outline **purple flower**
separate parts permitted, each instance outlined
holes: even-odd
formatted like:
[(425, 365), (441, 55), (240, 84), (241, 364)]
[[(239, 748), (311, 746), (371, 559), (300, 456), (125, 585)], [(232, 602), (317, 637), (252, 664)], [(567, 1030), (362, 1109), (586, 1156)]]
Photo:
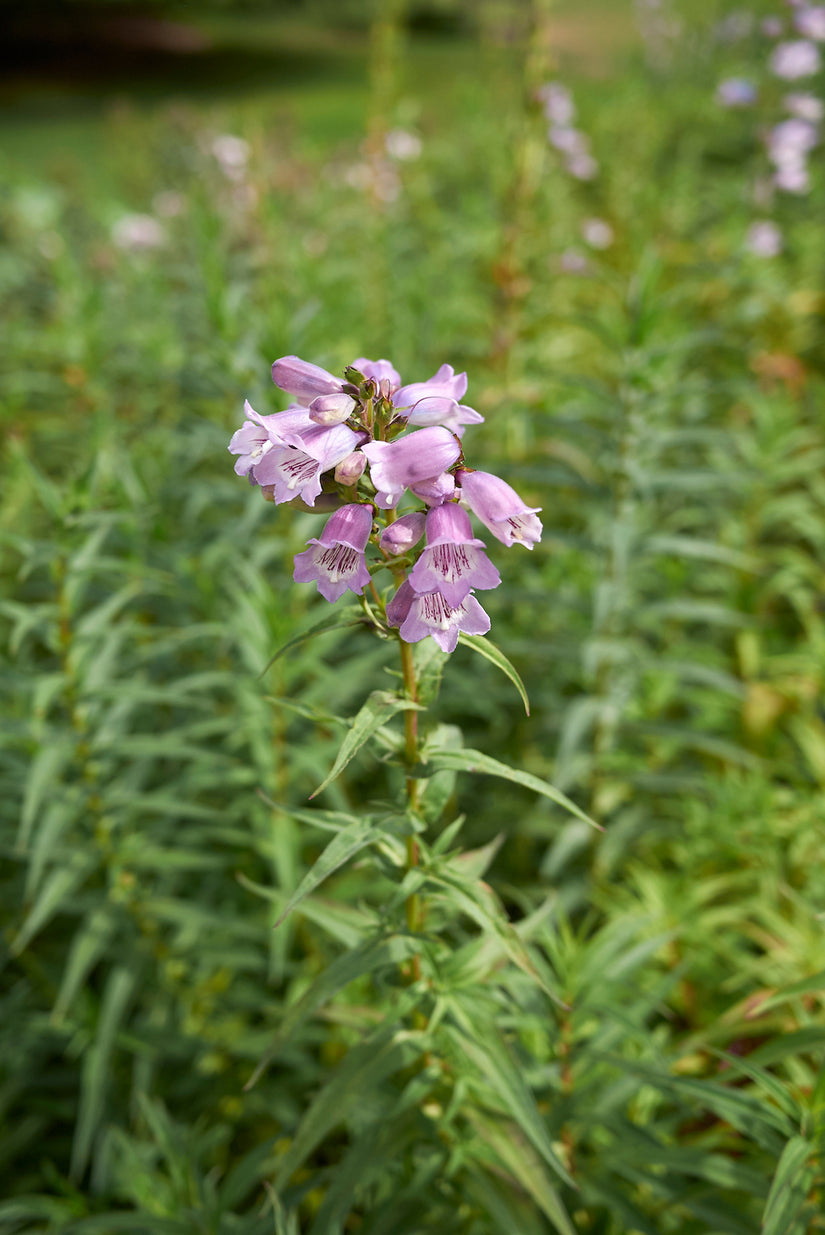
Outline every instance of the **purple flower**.
[(369, 461), (371, 478), (377, 492), (376, 504), (385, 509), (396, 506), (405, 488), (415, 488), (416, 484), (431, 481), (438, 477), (460, 457), (460, 447), (452, 433), (440, 425), (421, 429), (390, 443), (374, 441), (367, 444), (362, 448)]
[(494, 475), (481, 471), (467, 471), (461, 470), (457, 478), (461, 487), (461, 493), (471, 510), (498, 540), (509, 546), (515, 543), (523, 543), (528, 550), (541, 539), (542, 525), (536, 514), (542, 508), (529, 508), (507, 483)]
[(453, 497), (456, 486), (454, 476), (447, 471), (434, 478), (412, 484), (409, 489), (429, 507), (439, 506)]
[(548, 136), (550, 143), (558, 150), (566, 154), (573, 156), (588, 154), (588, 140), (582, 132), (570, 126), (555, 126), (550, 128)]
[(300, 432), (313, 427), (305, 408), (294, 406), (283, 412), (265, 416), (258, 414), (245, 399), (244, 410), (247, 419), (232, 437), (228, 449), (231, 453), (239, 455), (235, 465), (235, 473), (242, 476), (249, 474), (252, 484), (256, 479), (252, 470), (274, 446), (289, 443), (298, 445)]
[(408, 580), (417, 594), (439, 592), (450, 607), (459, 606), (473, 589), (491, 589), (499, 586), (501, 579), (498, 571), (486, 556), (484, 542), (473, 537), (469, 516), (457, 505), (450, 503), (430, 509), (426, 517), (427, 546), (412, 570)]
[(321, 475), (335, 467), (356, 449), (363, 437), (344, 425), (326, 427), (309, 424), (311, 428), (299, 435), (289, 434), (291, 440), (279, 442), (263, 456), (255, 466), (254, 477), (258, 484), (273, 486), (275, 503), (287, 502), (299, 496), (311, 507), (321, 491)]
[(383, 530), (380, 537), (380, 548), (386, 552), (395, 555), (403, 554), (416, 545), (424, 533), (426, 516), (420, 512), (413, 512), (398, 518)]
[(547, 120), (554, 125), (567, 126), (575, 119), (575, 106), (570, 92), (562, 83), (551, 82), (537, 90), (537, 97), (541, 104)]
[(821, 63), (819, 50), (815, 43), (804, 40), (779, 43), (775, 48), (770, 59), (770, 67), (775, 76), (788, 80), (792, 80), (813, 75), (819, 71)]
[(347, 589), (359, 596), (370, 581), (370, 574), (366, 566), (364, 551), (372, 529), (373, 513), (371, 505), (349, 504), (336, 511), (327, 522), (319, 538), (312, 538), (307, 542), (310, 547), (296, 556), (293, 578), (297, 582), (315, 582), (321, 595), (331, 602), (336, 602)]
[(405, 418), (410, 426), (428, 426), (443, 425), (455, 432), (465, 425), (483, 423), (483, 417), (473, 409), (459, 402), (466, 392), (468, 382), (466, 373), (455, 374), (452, 366), (444, 364), (430, 379), (400, 387), (393, 396), (393, 403), (396, 409), (407, 413)]
[(825, 107), (820, 99), (813, 95), (799, 92), (786, 95), (783, 100), (785, 107), (793, 115), (801, 119), (816, 123), (821, 122), (825, 113)]
[(581, 153), (570, 156), (566, 161), (566, 168), (570, 175), (579, 180), (588, 181), (593, 179), (598, 175), (599, 165), (590, 153)]
[(774, 125), (768, 136), (768, 149), (772, 161), (778, 165), (805, 155), (818, 144), (819, 134), (814, 124), (807, 120), (795, 117)]
[(275, 361), (272, 366), (272, 379), (276, 386), (295, 397), (302, 404), (307, 405), (319, 396), (340, 393), (344, 383), (322, 368), (304, 361), (296, 356), (286, 356)]
[(783, 245), (782, 233), (776, 224), (769, 220), (761, 220), (752, 224), (747, 233), (745, 243), (749, 251), (756, 256), (770, 258), (777, 256), (782, 251)]
[(802, 160), (785, 163), (779, 167), (773, 177), (773, 182), (776, 187), (783, 191), (801, 195), (806, 194), (810, 187), (810, 180), (808, 168)]
[(821, 5), (800, 7), (794, 17), (794, 24), (798, 32), (806, 38), (825, 42), (825, 6)]
[(367, 462), (366, 458), (361, 451), (356, 451), (349, 454), (335, 466), (334, 478), (337, 483), (346, 486), (351, 486), (357, 483), (366, 468)]
[(749, 81), (742, 78), (728, 78), (719, 83), (716, 94), (717, 101), (722, 105), (728, 107), (748, 107), (755, 103), (757, 96), (756, 87)]
[(761, 23), (760, 29), (766, 37), (777, 38), (781, 36), (784, 28), (781, 19), (774, 17), (769, 17), (764, 19)]
[(383, 382), (389, 383), (387, 388), (391, 394), (401, 386), (401, 380), (400, 376), (391, 363), (385, 359), (374, 361), (364, 358), (360, 358), (353, 361), (352, 366), (366, 378), (372, 378), (380, 387)]
[(430, 634), (442, 650), (450, 654), (456, 648), (460, 631), (470, 634), (485, 634), (490, 628), (490, 619), (474, 596), (468, 594), (458, 607), (450, 607), (441, 593), (437, 591), (421, 595), (415, 593), (409, 581), (405, 580), (387, 607), (387, 619), (391, 627), (398, 627), (402, 641), (415, 644)]
[(317, 396), (309, 405), (309, 416), (313, 423), (327, 426), (342, 423), (348, 419), (356, 405), (355, 400), (348, 394), (342, 392), (333, 394)]

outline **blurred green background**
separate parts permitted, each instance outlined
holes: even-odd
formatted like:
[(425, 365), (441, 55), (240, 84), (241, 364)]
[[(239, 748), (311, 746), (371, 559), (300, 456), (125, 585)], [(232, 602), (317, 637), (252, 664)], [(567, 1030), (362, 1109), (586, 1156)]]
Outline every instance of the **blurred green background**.
[[(9, 5), (0, 119), (3, 451), (0, 550), (3, 721), (0, 810), (0, 1230), (52, 1232), (542, 1232), (555, 1229), (551, 1202), (434, 1082), (410, 1107), (399, 1143), (380, 1142), (384, 1096), (349, 1110), (274, 1196), (270, 1184), (309, 1104), (394, 990), (361, 978), (298, 1028), (256, 1088), (243, 1088), (287, 1010), (382, 911), (387, 888), (367, 862), (338, 873), (276, 932), (271, 925), (321, 845), (299, 813), (334, 757), (344, 721), (393, 670), (391, 648), (358, 631), (301, 643), (264, 673), (275, 649), (323, 615), (324, 603), (291, 581), (292, 557), (319, 528), (313, 516), (271, 507), (234, 475), (226, 447), (247, 397), (261, 414), (282, 409), (268, 366), (291, 352), (338, 373), (357, 356), (389, 357), (407, 381), (423, 380), (445, 361), (470, 374), (469, 400), (487, 419), (473, 434), (473, 464), (499, 472), (544, 514), (545, 538), (531, 555), (492, 547), (505, 583), (489, 597), (493, 637), (523, 675), (534, 707), (526, 720), (507, 680), (460, 647), (448, 663), (437, 719), (463, 725), (469, 745), (551, 780), (605, 825), (600, 837), (518, 786), (461, 778), (456, 791), (468, 848), (505, 836), (487, 875), (515, 923), (529, 926), (566, 1006), (538, 1003), (505, 971), (477, 1000), (491, 999), (551, 1138), (578, 1187), (561, 1189), (578, 1232), (808, 1232), (823, 1229), (822, 1112), (825, 715), (825, 478), (822, 172), (815, 166), (810, 196), (753, 200), (765, 164), (760, 133), (776, 116), (783, 87), (763, 77), (768, 46), (758, 21), (786, 8), (761, 3), (746, 31), (728, 37), (731, 6), (598, 0), (410, 0), (131, 6)], [(571, 178), (548, 138), (535, 91), (552, 79), (570, 88), (599, 169), (591, 180)], [(395, 772), (363, 753), (322, 800), (341, 812), (387, 792)], [(714, 96), (721, 77), (763, 74), (756, 110), (723, 111)], [(782, 252), (770, 259), (748, 249), (748, 228), (768, 217), (782, 230)], [(605, 248), (588, 242), (595, 218), (611, 231)], [(374, 1136), (374, 1165), (348, 1154)]]

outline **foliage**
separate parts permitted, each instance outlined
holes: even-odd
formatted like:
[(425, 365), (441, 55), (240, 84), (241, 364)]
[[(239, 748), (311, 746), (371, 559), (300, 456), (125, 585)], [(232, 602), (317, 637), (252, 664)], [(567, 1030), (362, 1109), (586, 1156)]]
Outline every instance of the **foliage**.
[[(576, 100), (602, 169), (593, 183), (572, 183), (548, 146), (531, 87), (550, 73), (539, 28), (524, 63), (501, 38), (501, 11), (485, 5), (479, 44), (400, 43), (395, 30), (373, 31), (388, 59), (343, 47), (368, 77), (206, 106), (117, 107), (80, 125), (74, 154), (57, 126), (29, 151), (30, 129), (18, 136), (1, 201), (6, 443), (0, 523), (3, 650), (0, 1153), (10, 1185), (0, 1206), (0, 1229), (10, 1232), (462, 1232), (806, 1233), (823, 1227), (823, 817), (823, 504), (821, 188), (780, 206), (787, 252), (770, 262), (742, 249), (752, 211), (743, 187), (760, 160), (744, 116), (715, 110), (716, 75), (744, 52), (697, 37), (662, 106), (661, 66), (576, 83)], [(287, 352), (338, 370), (355, 355), (390, 355), (404, 375), (449, 361), (468, 370), (486, 417), (480, 454), (544, 510), (545, 540), (491, 599), (498, 651), (466, 639), (451, 657), (418, 648), (424, 742), (417, 765), (406, 764), (396, 643), (377, 638), (339, 604), (333, 626), (291, 577), (291, 557), (318, 528), (311, 515), (280, 515), (234, 478), (225, 446), (246, 394), (262, 412), (281, 407), (260, 374)], [(559, 265), (588, 216), (609, 219), (617, 242), (578, 273)], [(111, 229), (128, 212), (152, 212), (166, 233), (163, 248), (120, 249)], [(213, 141), (229, 131), (250, 143), (241, 176), (222, 171)], [(422, 136), (421, 158), (391, 159), (384, 137), (398, 127)], [(408, 774), (420, 785), (417, 811), (396, 805)], [(415, 897), (425, 916), (412, 931), (407, 908)], [(605, 832), (567, 811), (562, 793)]]

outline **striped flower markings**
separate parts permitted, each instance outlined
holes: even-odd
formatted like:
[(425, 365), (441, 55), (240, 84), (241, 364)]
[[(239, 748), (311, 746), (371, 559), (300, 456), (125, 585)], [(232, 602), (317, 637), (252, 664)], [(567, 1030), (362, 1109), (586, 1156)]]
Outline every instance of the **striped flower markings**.
[[(474, 593), (499, 587), (501, 577), (472, 528), (470, 512), (503, 544), (533, 546), (542, 535), (537, 507), (528, 506), (502, 478), (470, 468), (465, 457), (464, 432), (484, 418), (464, 402), (468, 377), (443, 364), (430, 379), (405, 384), (390, 361), (360, 358), (345, 370), (343, 379), (297, 357), (288, 355), (272, 364), (273, 381), (293, 400), (284, 411), (262, 416), (246, 402), (244, 423), (234, 434), (228, 448), (236, 457), (235, 470), (277, 504), (289, 503), (303, 511), (333, 511), (322, 530), (295, 559), (294, 581), (314, 583), (322, 597), (334, 604), (348, 591), (361, 598), (372, 621), (397, 631), (403, 643), (414, 643), (431, 636), (446, 653), (454, 650), (460, 633), (486, 634), (491, 622)], [(385, 599), (376, 586), (385, 570), (395, 582), (393, 595)]]

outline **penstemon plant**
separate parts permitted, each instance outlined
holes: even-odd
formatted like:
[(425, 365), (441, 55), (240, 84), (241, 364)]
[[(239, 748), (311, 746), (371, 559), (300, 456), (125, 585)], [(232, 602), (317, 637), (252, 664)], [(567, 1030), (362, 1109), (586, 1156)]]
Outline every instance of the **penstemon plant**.
[[(526, 786), (583, 819), (588, 818), (550, 783), (465, 746), (455, 725), (436, 724), (425, 735), (418, 720), (436, 696), (444, 661), (460, 642), (502, 669), (528, 705), (523, 683), (507, 657), (485, 638), (491, 623), (474, 592), (496, 588), (502, 580), (471, 525), (470, 513), (502, 544), (534, 547), (542, 533), (538, 514), (502, 478), (468, 466), (463, 433), (484, 418), (462, 401), (468, 379), (445, 364), (429, 380), (405, 384), (388, 360), (357, 359), (340, 378), (292, 355), (275, 361), (272, 380), (294, 400), (285, 410), (264, 416), (245, 404), (246, 420), (230, 441), (236, 472), (261, 488), (265, 499), (328, 515), (324, 528), (295, 559), (294, 580), (313, 583), (331, 604), (352, 592), (362, 610), (350, 618), (399, 648), (402, 688), (373, 691), (350, 723), (331, 770), (312, 797), (327, 787), (368, 741), (377, 745), (385, 762), (401, 766), (398, 806), (367, 803), (362, 811), (288, 810), (294, 818), (335, 834), (288, 900), (280, 892), (281, 921), (303, 902), (306, 911), (319, 884), (356, 856), (379, 869), (387, 899), (364, 917), (348, 948), (285, 1013), (274, 1044), (252, 1078), (256, 1080), (300, 1025), (351, 983), (389, 969), (397, 975), (388, 1001), (386, 972), (372, 994), (381, 1007), (363, 1018), (362, 1035), (302, 1117), (276, 1172), (275, 1184), (287, 1207), (299, 1206), (306, 1189), (295, 1181), (310, 1156), (336, 1126), (343, 1124), (349, 1138), (347, 1181), (329, 1189), (322, 1211), (335, 1203), (340, 1221), (374, 1175), (373, 1138), (387, 1149), (386, 1170), (399, 1171), (388, 1126), (409, 1142), (410, 1077), (416, 1077), (416, 1103), (444, 1114), (424, 1155), (446, 1155), (458, 1118), (477, 1140), (477, 1169), (505, 1176), (517, 1194), (526, 1190), (559, 1230), (571, 1230), (562, 1202), (544, 1172), (549, 1168), (569, 1186), (573, 1180), (555, 1145), (560, 1133), (541, 1117), (498, 1020), (493, 990), (510, 968), (534, 982), (538, 996), (561, 1008), (547, 959), (531, 949), (529, 924), (515, 928), (483, 876), (501, 841), (461, 854), (453, 847), (464, 817), (441, 823), (454, 795), (455, 774), (461, 770), (496, 776)], [(530, 1153), (514, 1155), (507, 1143), (507, 1123), (531, 1144)], [(365, 1096), (372, 1090), (378, 1124), (364, 1127)], [(325, 618), (306, 634), (334, 628)], [(403, 712), (403, 735), (389, 723)]]

